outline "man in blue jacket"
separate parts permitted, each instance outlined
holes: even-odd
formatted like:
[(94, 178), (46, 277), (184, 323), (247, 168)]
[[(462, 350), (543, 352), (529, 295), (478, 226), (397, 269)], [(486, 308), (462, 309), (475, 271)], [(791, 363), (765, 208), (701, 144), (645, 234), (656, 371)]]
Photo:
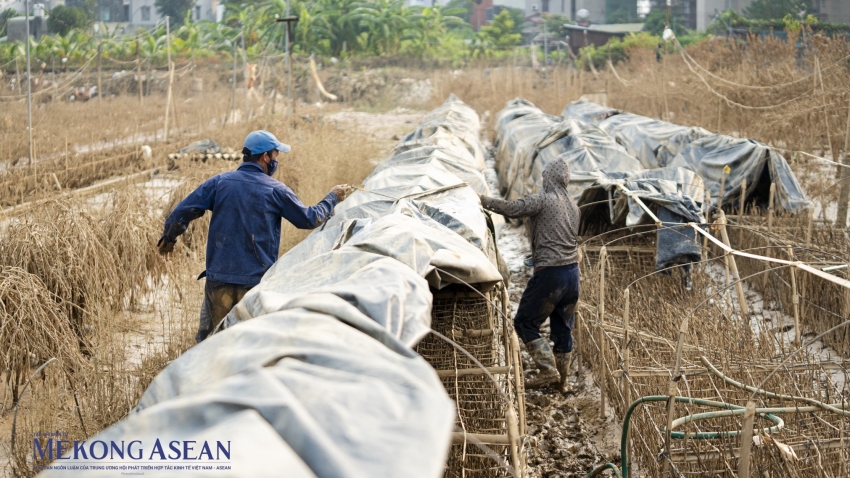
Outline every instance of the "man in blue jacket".
[(179, 203), (166, 220), (163, 234), (157, 245), (161, 254), (170, 254), (179, 235), (183, 234), (191, 221), (200, 217), (208, 210), (212, 211), (206, 254), (206, 269), (198, 278), (206, 277), (205, 294), (196, 341), (200, 342), (208, 336), (246, 292), (256, 285), (278, 257), (281, 229), (281, 217), (286, 219), (299, 229), (315, 229), (332, 216), (334, 208), (352, 189), (347, 185), (337, 185), (316, 206), (306, 207), (291, 189), (271, 177), (277, 169), (279, 152), (290, 152), (290, 146), (282, 143), (268, 131), (260, 130), (248, 134), (242, 151), (244, 162), (234, 171), (220, 174), (209, 179)]

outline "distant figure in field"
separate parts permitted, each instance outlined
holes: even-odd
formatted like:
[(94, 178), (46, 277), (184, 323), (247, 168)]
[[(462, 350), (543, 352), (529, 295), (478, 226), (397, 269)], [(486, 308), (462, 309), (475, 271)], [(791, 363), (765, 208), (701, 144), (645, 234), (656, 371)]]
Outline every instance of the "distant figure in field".
[(248, 134), (243, 147), (243, 162), (236, 170), (214, 176), (206, 181), (177, 205), (166, 220), (163, 234), (157, 245), (160, 253), (164, 255), (172, 251), (178, 236), (184, 233), (191, 221), (204, 215), (207, 210), (212, 211), (206, 254), (206, 269), (198, 278), (206, 277), (205, 291), (196, 341), (201, 342), (214, 330), (231, 309), (262, 277), (278, 257), (281, 229), (281, 217), (286, 219), (299, 229), (314, 229), (330, 218), (336, 205), (345, 199), (351, 188), (347, 185), (336, 185), (316, 206), (306, 207), (291, 189), (272, 177), (278, 166), (278, 154), (292, 149), (267, 131), (259, 130)]

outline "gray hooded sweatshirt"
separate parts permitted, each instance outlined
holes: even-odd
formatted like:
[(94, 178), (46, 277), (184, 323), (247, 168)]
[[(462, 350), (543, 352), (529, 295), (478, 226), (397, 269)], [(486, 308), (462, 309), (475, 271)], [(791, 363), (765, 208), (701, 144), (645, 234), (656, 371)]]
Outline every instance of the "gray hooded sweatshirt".
[(577, 239), (580, 222), (580, 210), (567, 192), (570, 176), (569, 164), (563, 158), (557, 158), (547, 165), (542, 173), (543, 191), (512, 201), (508, 201), (481, 195), (482, 207), (510, 218), (528, 217), (532, 243), (533, 260), (535, 268), (568, 265), (578, 262)]

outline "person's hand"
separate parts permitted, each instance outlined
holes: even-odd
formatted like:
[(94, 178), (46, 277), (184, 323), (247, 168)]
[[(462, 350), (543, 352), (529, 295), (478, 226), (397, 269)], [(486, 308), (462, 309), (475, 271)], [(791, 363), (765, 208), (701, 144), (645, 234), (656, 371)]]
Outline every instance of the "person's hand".
[(342, 185), (337, 185), (332, 188), (331, 192), (335, 194), (338, 198), (338, 202), (342, 202), (349, 195), (353, 188), (347, 184), (340, 184)]
[(158, 251), (160, 255), (166, 255), (172, 252), (175, 244), (174, 242), (165, 242), (165, 238), (161, 238), (157, 244)]

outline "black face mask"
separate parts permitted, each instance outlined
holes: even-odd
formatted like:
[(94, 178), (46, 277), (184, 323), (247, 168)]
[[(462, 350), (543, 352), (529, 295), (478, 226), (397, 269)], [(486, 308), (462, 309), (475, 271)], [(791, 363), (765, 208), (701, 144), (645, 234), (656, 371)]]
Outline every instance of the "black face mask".
[(267, 166), (267, 175), (269, 176), (273, 176), (277, 169), (279, 164), (277, 160), (272, 159)]

